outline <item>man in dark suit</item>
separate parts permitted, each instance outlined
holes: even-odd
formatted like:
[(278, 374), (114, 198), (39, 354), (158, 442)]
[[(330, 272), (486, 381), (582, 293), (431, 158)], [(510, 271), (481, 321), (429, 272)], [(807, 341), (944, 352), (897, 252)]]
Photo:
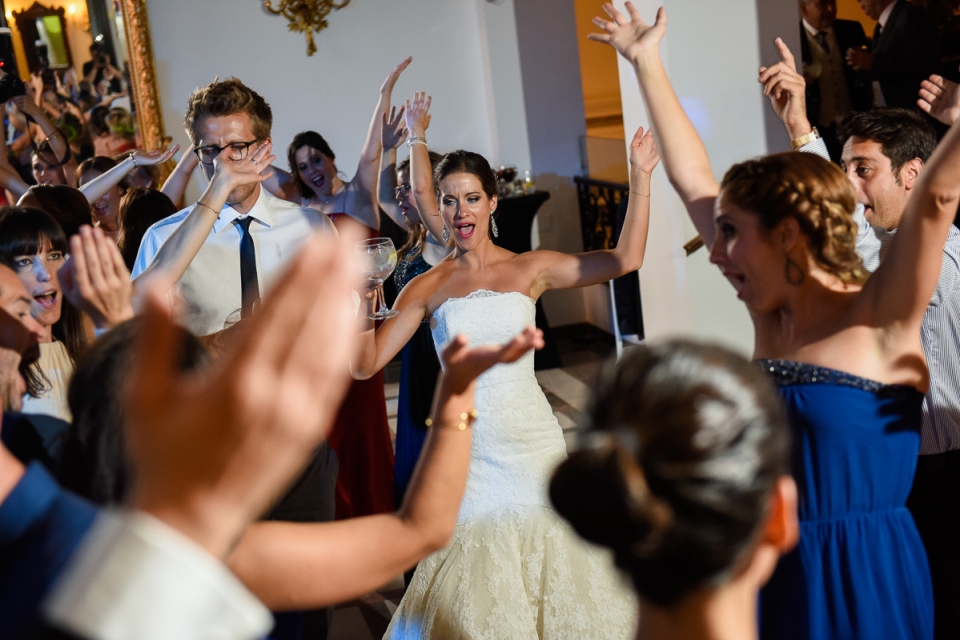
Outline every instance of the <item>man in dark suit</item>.
[[(835, 136), (836, 126), (840, 119), (852, 110), (860, 111), (871, 108), (873, 100), (869, 76), (863, 72), (854, 70), (844, 59), (845, 52), (850, 49), (860, 49), (868, 45), (868, 41), (860, 22), (836, 19), (836, 0), (799, 0), (801, 16), (801, 50), (806, 86), (807, 117), (811, 123), (819, 129), (821, 136), (827, 143), (836, 146)], [(831, 157), (839, 157), (839, 148), (831, 149)]]
[(852, 49), (847, 52), (847, 61), (853, 68), (867, 72), (873, 82), (874, 94), (874, 106), (885, 106), (905, 108), (915, 108), (921, 82), (937, 71), (939, 59), (936, 35), (929, 17), (923, 9), (904, 0), (857, 0), (865, 13), (878, 22), (869, 51)]

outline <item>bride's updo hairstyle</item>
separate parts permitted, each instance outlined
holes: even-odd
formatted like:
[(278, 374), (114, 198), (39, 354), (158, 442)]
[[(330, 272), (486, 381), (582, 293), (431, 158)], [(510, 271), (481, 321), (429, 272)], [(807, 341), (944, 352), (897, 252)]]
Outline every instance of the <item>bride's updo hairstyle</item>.
[(477, 177), (485, 194), (490, 198), (497, 196), (497, 177), (487, 160), (481, 155), (473, 152), (462, 150), (456, 150), (445, 155), (436, 165), (434, 169), (434, 184), (436, 196), (440, 199), (440, 183), (448, 176), (457, 173), (468, 173)]
[(856, 194), (849, 180), (836, 165), (814, 154), (792, 152), (771, 155), (737, 164), (728, 170), (721, 184), (721, 196), (724, 201), (756, 214), (764, 228), (771, 230), (787, 217), (794, 217), (808, 240), (814, 259), (825, 270), (848, 284), (862, 284), (868, 275), (855, 249), (857, 226), (853, 218), (856, 203)]
[(612, 549), (617, 566), (627, 573), (640, 597), (655, 605), (669, 608), (699, 588), (719, 586), (740, 569), (755, 547), (768, 510), (771, 493), (779, 477), (788, 473), (789, 435), (778, 396), (759, 368), (726, 349), (683, 341), (673, 341), (627, 353), (615, 368), (608, 369), (599, 381), (592, 403), (589, 426), (580, 434), (580, 445), (556, 470), (550, 484), (550, 497), (557, 511), (584, 539)]

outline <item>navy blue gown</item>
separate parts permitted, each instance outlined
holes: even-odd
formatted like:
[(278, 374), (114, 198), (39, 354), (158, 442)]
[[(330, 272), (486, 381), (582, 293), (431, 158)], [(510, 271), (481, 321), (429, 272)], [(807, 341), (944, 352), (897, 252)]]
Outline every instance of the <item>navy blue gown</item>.
[[(394, 491), (396, 506), (400, 506), (420, 454), (426, 435), (425, 421), (429, 416), (440, 367), (429, 323), (425, 319), (401, 352), (401, 370), (397, 414)], [(431, 267), (419, 252), (414, 257), (408, 252), (398, 264), (394, 274), (394, 281), (399, 291), (415, 277), (427, 271)]]
[(758, 362), (774, 380), (782, 396), (793, 434), (792, 472), (799, 489), (800, 540), (797, 549), (782, 557), (771, 579), (761, 593), (761, 636), (764, 640), (813, 639), (927, 640), (933, 637), (933, 602), (931, 580), (926, 555), (912, 516), (905, 506), (913, 481), (920, 441), (922, 393), (911, 387), (884, 384), (823, 367), (787, 361), (763, 360)]

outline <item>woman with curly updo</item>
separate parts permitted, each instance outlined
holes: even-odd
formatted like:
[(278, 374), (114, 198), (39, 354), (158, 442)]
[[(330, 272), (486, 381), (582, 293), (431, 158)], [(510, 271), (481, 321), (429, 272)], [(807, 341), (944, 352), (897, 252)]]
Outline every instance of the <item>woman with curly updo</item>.
[(920, 323), (937, 283), (943, 247), (960, 199), (960, 129), (951, 132), (919, 178), (883, 265), (868, 280), (855, 250), (854, 189), (837, 167), (809, 154), (779, 154), (735, 165), (717, 185), (705, 148), (671, 87), (657, 50), (667, 27), (663, 8), (651, 26), (628, 1), (629, 18), (604, 4), (610, 18), (593, 21), (605, 32), (589, 37), (609, 44), (633, 64), (669, 175), (716, 264), (750, 311), (755, 331), (754, 358), (779, 386), (793, 434), (792, 470), (799, 489), (800, 542), (796, 550), (783, 557), (760, 599), (761, 638), (932, 638), (933, 606), (930, 573), (923, 545), (905, 503), (913, 481), (920, 441), (921, 407), (929, 379), (920, 340)]
[(638, 638), (692, 640), (727, 637), (748, 640), (757, 638), (757, 596), (760, 586), (769, 579), (780, 556), (797, 544), (796, 486), (789, 474), (789, 431), (773, 385), (755, 365), (724, 349), (687, 342), (675, 342), (631, 351), (601, 378), (593, 401), (589, 427), (579, 435), (579, 445), (558, 468), (551, 481), (550, 496), (556, 509), (584, 539), (610, 549), (619, 568), (628, 575), (640, 599)]

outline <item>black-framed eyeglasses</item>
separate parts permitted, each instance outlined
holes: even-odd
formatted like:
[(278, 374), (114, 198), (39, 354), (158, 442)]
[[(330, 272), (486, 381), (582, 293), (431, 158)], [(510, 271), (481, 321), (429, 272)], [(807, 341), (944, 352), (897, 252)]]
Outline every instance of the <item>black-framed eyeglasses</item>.
[(226, 149), (230, 149), (231, 160), (242, 160), (248, 155), (250, 147), (263, 140), (259, 138), (249, 142), (237, 142), (226, 145), (222, 147), (211, 145), (200, 147), (194, 147), (194, 151), (197, 155), (201, 163), (210, 165)]
[(395, 194), (396, 198), (400, 198), (409, 195), (411, 192), (411, 184), (399, 184), (395, 189)]

